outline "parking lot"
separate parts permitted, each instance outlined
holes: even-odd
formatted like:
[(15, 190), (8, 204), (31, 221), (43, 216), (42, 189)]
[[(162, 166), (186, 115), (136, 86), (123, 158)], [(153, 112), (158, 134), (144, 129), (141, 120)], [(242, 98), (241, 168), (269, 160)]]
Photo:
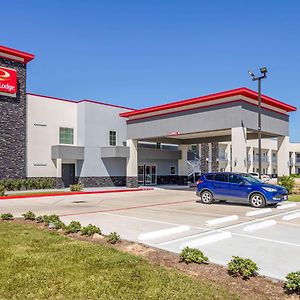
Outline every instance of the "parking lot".
[(275, 208), (254, 209), (249, 206), (225, 203), (216, 203), (212, 205), (206, 205), (198, 203), (194, 190), (182, 190), (157, 189), (150, 191), (85, 195), (80, 195), (38, 198), (9, 200), (0, 200), (0, 212), (12, 212), (16, 217), (27, 211), (31, 210), (38, 215), (45, 214), (59, 214), (65, 223), (75, 220), (80, 221), (82, 225), (93, 224), (99, 226), (104, 234), (114, 231), (120, 234), (121, 238), (139, 242), (152, 246), (178, 253), (183, 247), (188, 246), (201, 249), (209, 258), (211, 262), (226, 265), (233, 255), (237, 255), (253, 259), (261, 269), (260, 274), (279, 279), (283, 279), (288, 272), (300, 270), (299, 254), (300, 250), (300, 204), (287, 202)]

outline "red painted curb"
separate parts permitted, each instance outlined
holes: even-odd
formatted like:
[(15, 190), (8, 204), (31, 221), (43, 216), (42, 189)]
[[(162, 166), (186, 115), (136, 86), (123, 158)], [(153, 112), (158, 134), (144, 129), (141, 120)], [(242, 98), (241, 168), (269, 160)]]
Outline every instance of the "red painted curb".
[(83, 192), (68, 192), (56, 193), (34, 194), (18, 195), (0, 196), (0, 200), (9, 200), (18, 199), (31, 198), (52, 197), (62, 196), (75, 195), (97, 194), (112, 193), (130, 192), (145, 191), (154, 190), (154, 188), (133, 188), (131, 189), (126, 189), (106, 190), (99, 191)]

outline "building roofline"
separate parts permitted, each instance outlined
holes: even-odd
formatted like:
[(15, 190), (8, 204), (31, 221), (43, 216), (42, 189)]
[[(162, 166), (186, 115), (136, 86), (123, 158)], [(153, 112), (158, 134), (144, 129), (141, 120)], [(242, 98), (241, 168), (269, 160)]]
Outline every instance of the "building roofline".
[[(193, 104), (206, 102), (223, 98), (228, 97), (241, 95), (252, 99), (257, 100), (258, 96), (257, 92), (254, 91), (245, 87), (241, 87), (243, 88), (239, 88), (221, 92), (193, 98), (178, 101), (156, 106), (146, 108), (137, 110), (131, 112), (121, 113), (120, 116), (126, 118), (143, 114), (155, 112), (159, 112), (167, 109), (176, 108), (184, 106)], [(269, 105), (276, 107), (288, 112), (296, 111), (298, 109), (295, 107), (265, 95), (262, 95), (262, 102)]]
[[(0, 57), (6, 58), (7, 59), (16, 61), (27, 64), (29, 62), (35, 58), (35, 55), (33, 54), (22, 51), (4, 46), (0, 45)], [(6, 54), (10, 56), (21, 58), (23, 61), (1, 55), (1, 52)]]
[(51, 99), (61, 101), (73, 103), (77, 104), (82, 103), (90, 103), (95, 104), (108, 106), (118, 108), (130, 110), (135, 110), (135, 109), (122, 106), (98, 101), (90, 100), (85, 99), (76, 101), (76, 100), (67, 99), (54, 97), (50, 96), (33, 93), (25, 93), (28, 95), (34, 96)]

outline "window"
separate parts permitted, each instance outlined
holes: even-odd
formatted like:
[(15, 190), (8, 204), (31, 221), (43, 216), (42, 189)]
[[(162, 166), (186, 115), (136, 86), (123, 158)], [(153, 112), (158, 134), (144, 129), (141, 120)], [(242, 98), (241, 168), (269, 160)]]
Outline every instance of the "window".
[(227, 182), (227, 180), (226, 176), (227, 178), (226, 174), (216, 174), (214, 180), (215, 181), (223, 182)]
[(230, 174), (229, 177), (229, 181), (230, 183), (234, 183), (238, 184), (243, 182), (243, 179), (240, 177), (234, 174)]
[(176, 175), (176, 170), (175, 166), (171, 166), (170, 169), (170, 174), (172, 175)]
[(72, 144), (74, 143), (74, 139), (73, 134), (74, 136), (74, 132), (73, 128), (61, 128), (63, 127), (59, 128), (59, 143), (62, 144)]
[(109, 132), (109, 145), (112, 146), (116, 146), (117, 132), (113, 130), (112, 130), (110, 131)]
[(210, 175), (205, 175), (206, 180), (213, 180), (214, 176), (214, 174), (208, 174)]

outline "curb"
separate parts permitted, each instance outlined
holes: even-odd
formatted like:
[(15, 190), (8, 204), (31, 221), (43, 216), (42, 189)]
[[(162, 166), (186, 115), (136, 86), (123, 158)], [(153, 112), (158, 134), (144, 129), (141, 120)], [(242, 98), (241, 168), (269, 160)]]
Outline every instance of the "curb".
[(100, 194), (113, 193), (131, 192), (146, 191), (155, 190), (153, 189), (155, 188), (133, 188), (129, 189), (125, 189), (105, 190), (96, 191), (84, 192), (85, 191), (79, 192), (68, 192), (54, 193), (36, 194), (16, 195), (0, 196), (0, 201), (3, 200), (10, 200), (19, 199), (32, 198), (53, 197), (63, 196), (76, 195)]

